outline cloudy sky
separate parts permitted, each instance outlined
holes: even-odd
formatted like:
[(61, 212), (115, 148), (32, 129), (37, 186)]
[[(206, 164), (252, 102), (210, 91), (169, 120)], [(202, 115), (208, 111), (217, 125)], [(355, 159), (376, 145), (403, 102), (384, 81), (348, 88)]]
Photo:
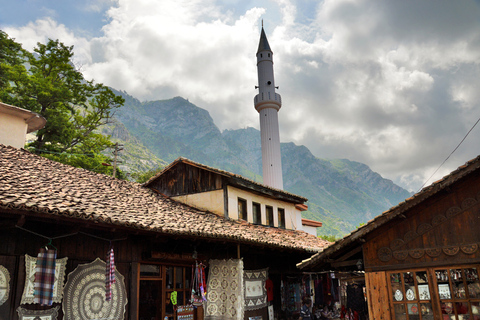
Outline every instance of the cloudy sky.
[[(456, 147), (480, 117), (480, 1), (437, 1), (271, 0), (249, 1), (231, 0), (0, 0), (0, 28), (30, 50), (39, 42), (52, 38), (74, 46), (76, 64), (86, 77), (127, 92), (141, 100), (157, 100), (181, 96), (209, 111), (220, 130), (250, 127), (259, 128), (258, 115), (253, 105), (257, 80), (255, 55), (262, 21), (274, 55), (275, 79), (284, 103), (279, 114), (281, 141), (305, 145), (319, 158), (345, 158), (367, 164), (373, 170), (411, 191), (417, 191)], [(480, 154), (479, 144), (480, 126), (473, 129), (465, 141), (427, 184), (439, 178)]]

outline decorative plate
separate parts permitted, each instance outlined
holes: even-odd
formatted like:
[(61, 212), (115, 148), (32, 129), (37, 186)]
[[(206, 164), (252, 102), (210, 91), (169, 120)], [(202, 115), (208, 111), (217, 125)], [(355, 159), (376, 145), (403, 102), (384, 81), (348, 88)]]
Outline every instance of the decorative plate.
[(395, 294), (394, 296), (396, 301), (402, 301), (403, 299), (403, 295), (401, 291), (400, 290), (396, 290)]
[(124, 277), (115, 269), (115, 277), (116, 281), (112, 286), (112, 297), (111, 301), (106, 301), (105, 274), (107, 264), (98, 257), (96, 260), (90, 263), (78, 265), (76, 269), (67, 276), (67, 281), (65, 285), (64, 296), (62, 307), (65, 320), (88, 319), (114, 319), (119, 320), (124, 319), (125, 307), (127, 303), (126, 291), (124, 281)]
[(10, 276), (8, 271), (4, 266), (0, 265), (0, 306), (8, 300), (9, 293), (10, 289), (10, 283), (9, 285), (10, 280)]
[(406, 292), (406, 296), (407, 300), (413, 300), (415, 299), (415, 295), (412, 289), (408, 289)]

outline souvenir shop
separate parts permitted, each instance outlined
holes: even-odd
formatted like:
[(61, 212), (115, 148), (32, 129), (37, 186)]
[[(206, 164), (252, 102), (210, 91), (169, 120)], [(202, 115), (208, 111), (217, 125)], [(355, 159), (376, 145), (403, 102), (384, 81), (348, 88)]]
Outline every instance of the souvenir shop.
[(303, 299), (307, 297), (311, 299), (312, 303), (312, 313), (319, 319), (338, 319), (361, 320), (366, 319), (368, 314), (365, 296), (365, 286), (364, 277), (361, 273), (353, 272), (341, 272), (330, 271), (314, 273), (312, 272), (305, 273), (300, 276), (285, 276), (281, 283), (282, 293), (282, 303), (281, 308), (284, 313), (284, 319), (297, 319), (301, 308)]
[(282, 276), (298, 272), (296, 264), (326, 246), (326, 242), (304, 232), (234, 221), (172, 200), (165, 196), (138, 184), (63, 165), (32, 154), (24, 150), (0, 145), (0, 290), (0, 320), (124, 319), (128, 320), (225, 319), (240, 320), (252, 318), (266, 320), (273, 311), (273, 301), (280, 301), (279, 287)]
[[(480, 157), (477, 157), (398, 205), (383, 213), (326, 249), (297, 265), (303, 271), (311, 271), (320, 270), (334, 266), (346, 267), (349, 263), (352, 267), (357, 259), (365, 272), (366, 297), (370, 319), (421, 320), (480, 320), (480, 249)], [(361, 254), (352, 255), (353, 251)]]

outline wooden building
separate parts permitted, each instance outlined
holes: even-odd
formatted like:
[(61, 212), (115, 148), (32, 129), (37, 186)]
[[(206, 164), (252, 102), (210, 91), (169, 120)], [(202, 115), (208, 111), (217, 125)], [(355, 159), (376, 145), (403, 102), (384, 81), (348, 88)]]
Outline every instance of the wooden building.
[[(208, 265), (210, 259), (242, 259), (245, 270), (268, 268), (269, 276), (274, 284), (274, 304), (278, 310), (279, 300), (280, 280), (285, 274), (298, 273), (296, 263), (323, 249), (328, 243), (302, 231), (237, 220), (181, 203), (159, 192), (136, 183), (121, 180), (54, 162), (21, 149), (0, 145), (0, 320), (26, 318), (33, 313), (56, 312), (57, 319), (66, 319), (66, 313), (71, 312), (81, 319), (106, 317), (114, 306), (119, 313), (117, 319), (175, 319), (172, 296), (176, 291), (178, 306), (189, 303), (191, 292), (192, 266), (196, 261)], [(65, 272), (58, 280), (58, 286), (69, 285), (51, 306), (41, 306), (24, 297), (31, 274), (29, 262), (44, 247), (57, 249), (57, 265), (65, 263)], [(105, 263), (110, 248), (114, 249), (117, 280), (111, 305), (106, 302), (99, 287), (106, 284), (91, 274), (82, 278), (76, 276)], [(203, 315), (200, 307), (194, 319), (202, 319)], [(253, 313), (266, 315), (266, 310), (262, 309)]]
[(302, 230), (316, 236), (316, 230), (322, 223), (302, 218), (300, 213), (307, 210), (306, 198), (278, 189), (261, 184), (236, 174), (210, 167), (185, 158), (178, 158), (158, 174), (145, 183), (146, 186), (175, 200), (218, 215), (230, 219), (247, 221), (254, 224), (293, 230)]
[(398, 205), (381, 214), (365, 225), (311, 257), (298, 264), (299, 268), (304, 271), (335, 270), (351, 271), (361, 269), (365, 271), (366, 294), (370, 319), (423, 320), (453, 320), (480, 319), (480, 284), (479, 280), (480, 260), (480, 158), (477, 157), (438, 181), (427, 187)]

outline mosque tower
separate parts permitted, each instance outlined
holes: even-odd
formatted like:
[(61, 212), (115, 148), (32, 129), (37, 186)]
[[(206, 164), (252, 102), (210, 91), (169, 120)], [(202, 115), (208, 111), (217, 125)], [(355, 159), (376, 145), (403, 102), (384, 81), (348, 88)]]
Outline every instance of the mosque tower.
[(283, 190), (283, 183), (279, 133), (278, 112), (281, 107), (281, 96), (275, 92), (275, 86), (273, 66), (273, 54), (264, 31), (262, 21), (262, 27), (258, 50), (256, 54), (257, 58), (258, 86), (259, 92), (254, 98), (255, 108), (259, 113), (260, 119), (261, 142), (262, 152), (263, 180), (264, 185)]

